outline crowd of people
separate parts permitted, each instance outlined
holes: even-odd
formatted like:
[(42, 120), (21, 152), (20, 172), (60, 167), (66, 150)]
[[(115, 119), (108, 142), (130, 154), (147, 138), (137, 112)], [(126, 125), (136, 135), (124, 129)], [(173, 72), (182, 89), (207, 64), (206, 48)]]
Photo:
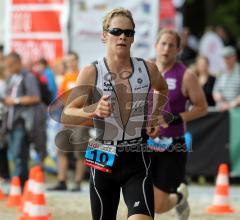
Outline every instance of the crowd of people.
[[(0, 160), (0, 177), (1, 181), (9, 181), (11, 175), (16, 175), (20, 177), (22, 187), (28, 176), (28, 168), (30, 145), (33, 146), (39, 158), (39, 164), (42, 165), (47, 155), (47, 139), (52, 137), (48, 137), (48, 124), (51, 120), (47, 111), (47, 106), (55, 99), (63, 93), (74, 87), (79, 71), (79, 60), (78, 55), (74, 52), (67, 53), (62, 62), (57, 63), (55, 67), (50, 67), (46, 59), (42, 58), (33, 63), (23, 64), (21, 57), (18, 53), (12, 52), (4, 56), (2, 47), (0, 67), (0, 80), (1, 88), (0, 95), (1, 99), (0, 106), (1, 135)], [(59, 183), (64, 184), (66, 191), (67, 168), (68, 170), (67, 157), (68, 153), (58, 151), (58, 175)], [(77, 160), (76, 167), (76, 185), (75, 190), (80, 190), (80, 184), (83, 173), (83, 168), (81, 160)], [(8, 160), (13, 161), (14, 166), (12, 174), (10, 175)], [(65, 189), (58, 186), (52, 188), (58, 190)], [(52, 147), (55, 147), (55, 143), (52, 141)]]
[[(188, 194), (185, 179), (185, 169), (187, 157), (184, 135), (186, 122), (194, 120), (207, 114), (207, 107), (213, 107), (220, 111), (225, 111), (240, 106), (240, 71), (238, 61), (238, 52), (235, 42), (222, 27), (218, 26), (215, 33), (212, 29), (207, 32), (208, 36), (218, 37), (222, 44), (221, 52), (216, 56), (221, 57), (225, 67), (219, 72), (214, 72), (211, 67), (213, 55), (204, 53), (203, 41), (198, 42), (186, 26), (180, 34), (173, 30), (165, 29), (161, 30), (156, 40), (156, 59), (147, 61), (141, 58), (131, 57), (130, 52), (131, 46), (134, 41), (135, 25), (131, 12), (125, 9), (119, 8), (113, 10), (107, 14), (103, 21), (103, 30), (102, 39), (106, 47), (106, 56), (79, 70), (79, 55), (71, 51), (66, 54), (63, 60), (51, 66), (44, 57), (33, 63), (23, 64), (20, 54), (13, 52), (3, 55), (3, 47), (0, 48), (0, 119), (1, 125), (0, 142), (0, 181), (8, 181), (11, 176), (20, 176), (22, 188), (28, 177), (28, 168), (30, 145), (34, 142), (34, 148), (39, 157), (39, 164), (43, 166), (47, 154), (46, 145), (48, 136), (47, 125), (50, 120), (47, 110), (49, 103), (71, 89), (77, 96), (68, 99), (62, 113), (61, 122), (65, 126), (80, 125), (90, 120), (96, 129), (95, 138), (89, 142), (85, 152), (65, 152), (58, 148), (58, 167), (57, 184), (48, 190), (68, 190), (67, 183), (69, 160), (69, 155), (74, 153), (75, 167), (75, 185), (71, 190), (80, 191), (85, 169), (84, 161), (90, 168), (90, 196), (93, 219), (115, 219), (121, 190), (128, 209), (127, 215), (129, 219), (154, 219), (154, 212), (162, 213), (176, 207), (177, 216), (178, 220), (188, 220), (190, 210), (187, 200)], [(150, 139), (154, 145), (150, 153), (144, 150), (144, 146)], [(8, 160), (12, 160), (13, 168), (10, 175)], [(132, 145), (139, 147), (137, 151), (130, 153)], [(187, 108), (189, 102), (192, 108)], [(134, 101), (141, 104), (134, 105)]]

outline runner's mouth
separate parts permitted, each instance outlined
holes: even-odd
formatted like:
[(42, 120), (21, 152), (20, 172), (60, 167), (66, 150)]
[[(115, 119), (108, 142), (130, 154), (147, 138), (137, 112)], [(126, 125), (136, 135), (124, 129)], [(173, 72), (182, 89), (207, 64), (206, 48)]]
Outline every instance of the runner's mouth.
[(167, 54), (163, 54), (162, 57), (167, 58), (169, 56)]
[(117, 44), (117, 46), (126, 47), (126, 44)]

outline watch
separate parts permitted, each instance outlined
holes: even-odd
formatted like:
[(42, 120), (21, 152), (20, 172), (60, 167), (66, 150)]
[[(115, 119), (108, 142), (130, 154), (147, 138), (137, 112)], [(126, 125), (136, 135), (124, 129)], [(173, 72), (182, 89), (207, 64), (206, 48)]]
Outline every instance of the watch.
[(18, 97), (16, 98), (14, 98), (14, 104), (19, 105), (20, 103), (20, 98)]

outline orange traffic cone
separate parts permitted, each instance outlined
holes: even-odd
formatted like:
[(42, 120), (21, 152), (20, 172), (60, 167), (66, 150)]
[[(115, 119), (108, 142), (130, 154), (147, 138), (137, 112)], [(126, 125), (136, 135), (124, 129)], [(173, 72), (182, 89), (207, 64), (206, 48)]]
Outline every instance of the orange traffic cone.
[(21, 199), (21, 204), (19, 208), (20, 211), (23, 211), (23, 207), (25, 202), (27, 198), (28, 186), (28, 179), (25, 183), (22, 196)]
[(217, 178), (216, 183), (215, 193), (213, 201), (213, 205), (208, 208), (207, 211), (210, 214), (221, 214), (234, 213), (235, 211), (236, 210), (232, 209), (229, 203), (229, 188), (228, 169), (228, 165), (226, 164), (221, 164), (219, 167), (218, 174)]
[(4, 194), (2, 190), (0, 188), (0, 200), (4, 199)]
[(38, 172), (42, 172), (42, 170), (40, 166), (36, 166), (32, 168), (31, 167), (29, 174), (29, 179), (28, 181), (26, 190), (26, 194), (23, 199), (22, 209), (23, 213), (19, 218), (18, 220), (28, 220), (29, 212), (32, 201), (33, 190), (35, 183), (35, 179), (36, 175)]
[(32, 202), (30, 206), (29, 215), (29, 220), (50, 220), (51, 218), (51, 216), (48, 211), (46, 205), (45, 197), (44, 192), (44, 176), (43, 172), (39, 172), (36, 174), (34, 187), (33, 189)]
[(1, 187), (1, 181), (0, 184), (0, 200), (4, 199), (4, 197), (5, 197)]
[(42, 169), (43, 168), (39, 165), (34, 166), (33, 169), (32, 167), (30, 171), (35, 172), (36, 173), (40, 171), (43, 172)]
[(11, 181), (10, 191), (7, 201), (6, 206), (10, 207), (14, 206), (18, 206), (21, 205), (21, 192), (20, 181), (19, 177), (15, 176), (14, 176)]

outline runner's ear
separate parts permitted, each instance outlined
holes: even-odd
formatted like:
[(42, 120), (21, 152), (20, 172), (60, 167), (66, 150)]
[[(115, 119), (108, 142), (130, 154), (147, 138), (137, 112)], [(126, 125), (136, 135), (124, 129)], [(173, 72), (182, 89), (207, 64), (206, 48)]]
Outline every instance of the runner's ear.
[(104, 30), (101, 34), (101, 41), (104, 43), (106, 43), (107, 32), (105, 31)]

